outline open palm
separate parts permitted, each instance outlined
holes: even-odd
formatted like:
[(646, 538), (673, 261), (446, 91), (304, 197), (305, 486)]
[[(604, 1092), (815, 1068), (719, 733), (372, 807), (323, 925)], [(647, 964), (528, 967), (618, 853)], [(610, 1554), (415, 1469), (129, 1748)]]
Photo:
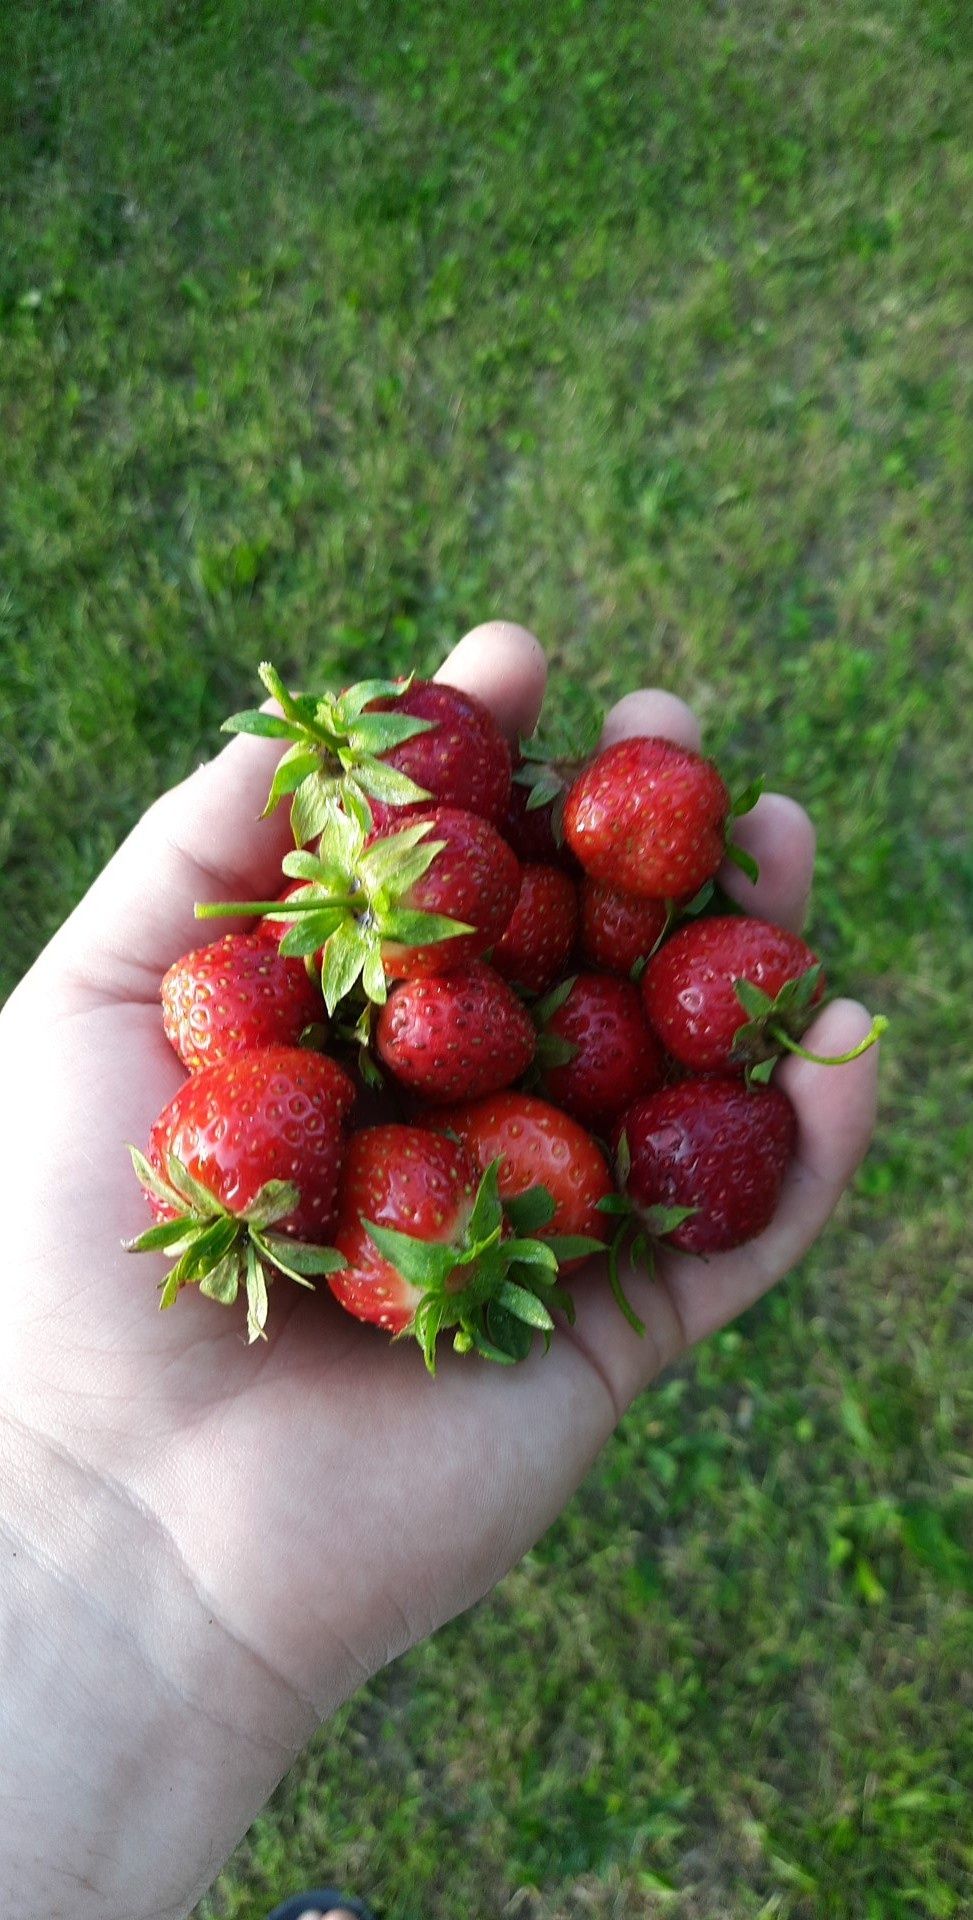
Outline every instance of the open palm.
[[(157, 983), (171, 961), (202, 939), (192, 903), (275, 891), (287, 821), (257, 824), (275, 744), (242, 738), (151, 809), (13, 996), (0, 1022), (9, 1127), (2, 1161), (8, 1196), (0, 1409), (45, 1501), (19, 1520), (39, 1552), (48, 1527), (63, 1541), (68, 1509), (72, 1579), (115, 1632), (118, 1687), (132, 1689), (150, 1639), (154, 1686), (165, 1696), (151, 1734), (161, 1747), (181, 1725), (202, 1835), (194, 1849), (165, 1795), (142, 1838), (156, 1884), (140, 1906), (137, 1860), (117, 1911), (179, 1914), (193, 1903), (315, 1724), (367, 1675), (486, 1591), (556, 1517), (633, 1397), (688, 1345), (738, 1314), (796, 1262), (825, 1222), (868, 1143), (874, 1103), (874, 1054), (829, 1072), (793, 1059), (779, 1073), (799, 1115), (799, 1149), (775, 1223), (756, 1243), (708, 1263), (666, 1256), (654, 1284), (633, 1276), (627, 1286), (648, 1331), (640, 1340), (617, 1313), (597, 1264), (577, 1280), (578, 1325), (512, 1371), (444, 1352), (433, 1380), (412, 1343), (396, 1346), (344, 1316), (327, 1295), (274, 1286), (267, 1343), (248, 1348), (241, 1317), (187, 1291), (171, 1313), (158, 1313), (152, 1257), (129, 1258), (121, 1244), (146, 1223), (124, 1142), (144, 1143), (150, 1123), (183, 1078), (161, 1030)], [(762, 867), (756, 888), (732, 870), (726, 886), (768, 918), (798, 926), (810, 886), (814, 836), (799, 807), (768, 795), (738, 829)], [(543, 692), (544, 660), (530, 635), (499, 623), (466, 636), (439, 675), (483, 696), (510, 732), (533, 727)], [(696, 747), (694, 717), (669, 694), (630, 694), (610, 715), (606, 734), (662, 733)], [(840, 1001), (820, 1016), (809, 1044), (833, 1052), (855, 1044), (869, 1024), (861, 1007)]]

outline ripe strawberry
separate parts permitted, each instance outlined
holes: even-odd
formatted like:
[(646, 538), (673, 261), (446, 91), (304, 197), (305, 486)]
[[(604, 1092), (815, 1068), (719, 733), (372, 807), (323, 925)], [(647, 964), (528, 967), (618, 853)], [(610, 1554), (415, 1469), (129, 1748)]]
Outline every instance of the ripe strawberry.
[(525, 1072), (535, 1053), (536, 1033), (529, 1015), (505, 981), (486, 963), (474, 960), (465, 970), (404, 981), (394, 989), (379, 1016), (375, 1036), (378, 1054), (397, 1081), (434, 1102), (475, 1097), (510, 1085)]
[(258, 933), (232, 934), (184, 956), (167, 971), (161, 986), (164, 1032), (190, 1073), (260, 1047), (296, 1045), (305, 1029), (324, 1022), (325, 1013), (319, 988), (310, 980), (303, 962), (282, 956)]
[(629, 977), (634, 967), (651, 953), (667, 925), (667, 910), (663, 901), (642, 898), (612, 889), (584, 874), (580, 890), (580, 949), (582, 956), (589, 965)]
[(412, 1333), (421, 1346), (430, 1371), (434, 1371), (437, 1339), (442, 1330), (455, 1327), (454, 1347), (506, 1362), (526, 1357), (536, 1328), (548, 1339), (553, 1328), (549, 1306), (571, 1307), (568, 1299), (557, 1286), (557, 1253), (537, 1240), (505, 1237), (495, 1166), (480, 1176), (475, 1162), (463, 1146), (441, 1134), (414, 1126), (382, 1125), (356, 1133), (349, 1144), (342, 1175), (336, 1245), (347, 1264), (328, 1278), (332, 1291), (347, 1313), (397, 1334)]
[(581, 1236), (604, 1243), (610, 1230), (598, 1204), (613, 1192), (610, 1170), (600, 1147), (576, 1121), (543, 1099), (525, 1093), (503, 1092), (475, 1102), (451, 1107), (436, 1114), (432, 1123), (457, 1134), (482, 1170), (500, 1157), (499, 1191), (505, 1206), (534, 1188), (544, 1187), (554, 1201), (554, 1211), (548, 1223), (535, 1226), (536, 1235)]
[[(463, 968), (499, 939), (514, 909), (520, 887), (520, 868), (515, 855), (488, 822), (461, 809), (427, 808), (409, 817), (401, 829), (382, 835), (371, 832), (371, 817), (354, 796), (346, 796), (347, 811), (333, 804), (321, 832), (317, 856), (303, 849), (284, 857), (284, 874), (303, 883), (287, 895), (293, 921), (279, 941), (282, 954), (301, 957), (323, 949), (322, 987), (329, 1016), (360, 979), (367, 998), (384, 1004), (387, 978), (405, 978)], [(231, 913), (277, 914), (281, 901), (219, 902), (196, 907), (198, 917), (208, 919)]]
[(728, 1250), (758, 1235), (768, 1226), (776, 1210), (796, 1139), (796, 1119), (790, 1103), (777, 1087), (748, 1089), (733, 1078), (686, 1080), (633, 1103), (618, 1129), (617, 1153), (619, 1181), (636, 1210), (651, 1221), (653, 1208), (693, 1208), (692, 1214), (667, 1235), (671, 1245), (700, 1255)]
[(577, 894), (574, 882), (565, 872), (552, 865), (528, 864), (521, 868), (520, 892), (512, 915), (492, 953), (492, 964), (502, 976), (532, 994), (543, 993), (564, 970), (574, 944), (578, 917)]
[[(367, 703), (365, 715), (391, 712), (426, 722), (430, 727), (380, 755), (384, 764), (397, 770), (437, 803), (471, 812), (499, 827), (504, 819), (511, 788), (511, 752), (492, 712), (478, 697), (445, 684), (415, 679), (392, 698), (381, 697)], [(372, 800), (376, 829), (388, 831), (403, 823), (403, 807)], [(414, 813), (415, 801), (405, 811)]]
[[(651, 960), (642, 981), (643, 1005), (652, 1026), (676, 1061), (696, 1070), (740, 1071), (780, 1054), (778, 1032), (795, 1039), (804, 1031), (826, 989), (817, 955), (799, 937), (769, 923), (747, 916), (725, 915), (694, 922), (682, 927)], [(737, 989), (742, 981), (765, 997), (766, 1007), (751, 1014), (750, 1004)]]
[(594, 1130), (603, 1131), (639, 1095), (649, 1093), (661, 1084), (664, 1073), (664, 1058), (643, 1014), (638, 987), (611, 974), (588, 973), (565, 982), (534, 1010), (542, 1026), (536, 1056), (542, 1070), (541, 1089), (554, 1103)]
[(714, 764), (666, 739), (635, 737), (622, 740), (604, 750), (584, 769), (569, 791), (564, 812), (565, 840), (590, 875), (604, 884), (642, 898), (684, 900), (691, 898), (719, 868), (725, 853), (725, 830), (731, 807), (730, 796)]
[(310, 1274), (330, 1271), (335, 1256), (324, 1246), (334, 1222), (345, 1125), (355, 1098), (353, 1083), (333, 1060), (297, 1047), (270, 1047), (201, 1069), (184, 1083), (151, 1128), (147, 1158), (131, 1148), (134, 1166), (159, 1224), (131, 1243), (135, 1251), (168, 1249), (179, 1256), (163, 1287), (161, 1305), (171, 1306), (182, 1286), (196, 1281), (203, 1292), (227, 1305), (235, 1300), (241, 1281), (246, 1285), (250, 1339), (262, 1334), (267, 1314), (267, 1264), (306, 1285)]
[[(409, 831), (421, 826), (431, 842), (442, 847), (427, 868), (397, 900), (397, 912), (406, 924), (411, 916), (441, 916), (467, 924), (467, 934), (425, 942), (421, 924), (417, 926), (417, 943), (409, 944), (409, 924), (402, 928), (406, 939), (400, 944), (394, 937), (397, 927), (390, 923), (381, 949), (388, 978), (406, 978), (460, 968), (492, 946), (506, 927), (515, 908), (520, 887), (520, 867), (515, 855), (488, 821), (459, 809), (437, 807), (415, 813), (408, 822)], [(372, 845), (390, 847), (394, 842), (388, 838)], [(425, 840), (419, 847), (420, 854), (428, 851)]]

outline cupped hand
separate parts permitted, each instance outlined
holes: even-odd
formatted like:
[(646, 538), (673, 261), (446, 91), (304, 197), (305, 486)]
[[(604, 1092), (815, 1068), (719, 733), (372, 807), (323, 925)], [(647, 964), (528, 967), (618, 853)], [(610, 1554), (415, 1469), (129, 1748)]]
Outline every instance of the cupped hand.
[[(55, 1562), (54, 1591), (69, 1583), (72, 1606), (119, 1650), (114, 1678), (130, 1721), (161, 1700), (147, 1735), (156, 1779), (169, 1782), (178, 1727), (204, 1838), (195, 1849), (180, 1837), (180, 1789), (157, 1795), (144, 1844), (161, 1861), (145, 1911), (178, 1913), (198, 1895), (315, 1724), (368, 1674), (484, 1593), (554, 1520), (632, 1400), (687, 1347), (740, 1313), (796, 1263), (823, 1227), (867, 1147), (873, 1121), (877, 1051), (830, 1070), (793, 1057), (778, 1072), (799, 1116), (798, 1149), (775, 1222), (757, 1241), (708, 1263), (666, 1253), (652, 1282), (631, 1274), (626, 1288), (647, 1329), (640, 1339), (617, 1312), (598, 1262), (576, 1279), (577, 1325), (515, 1370), (443, 1352), (433, 1380), (413, 1343), (397, 1345), (344, 1316), (327, 1294), (274, 1285), (267, 1343), (247, 1347), (242, 1316), (186, 1291), (172, 1311), (159, 1314), (155, 1257), (127, 1255), (122, 1244), (147, 1222), (124, 1142), (144, 1144), (150, 1124), (184, 1076), (163, 1035), (157, 987), (168, 964), (207, 936), (193, 916), (194, 901), (273, 894), (287, 840), (286, 810), (258, 825), (276, 745), (241, 738), (152, 807), (16, 991), (0, 1019), (4, 1098), (5, 1278), (0, 1364), (0, 1425), (6, 1437), (8, 1519), (30, 1563)], [(730, 866), (725, 888), (760, 915), (799, 928), (812, 881), (813, 829), (794, 801), (768, 793), (736, 831), (761, 865), (755, 886)], [(535, 725), (546, 674), (539, 644), (521, 628), (496, 622), (466, 635), (438, 676), (483, 696), (511, 734)], [(697, 748), (700, 732), (691, 711), (666, 692), (630, 693), (607, 717), (606, 738), (659, 733)], [(868, 1030), (864, 1009), (841, 1000), (819, 1015), (807, 1043), (819, 1052), (845, 1051)], [(100, 1683), (96, 1632), (78, 1653), (77, 1712)], [(131, 1882), (117, 1909), (137, 1914)], [(200, 1809), (200, 1774), (217, 1800)]]

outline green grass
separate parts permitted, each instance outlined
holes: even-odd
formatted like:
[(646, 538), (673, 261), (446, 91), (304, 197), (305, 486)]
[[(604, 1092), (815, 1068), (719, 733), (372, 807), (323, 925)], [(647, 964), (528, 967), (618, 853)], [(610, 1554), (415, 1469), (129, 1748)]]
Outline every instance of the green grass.
[(257, 1920), (284, 1890), (330, 1871), (371, 1891), (397, 1920), (758, 1920), (952, 1920), (973, 1911), (969, 1241), (970, 1089), (973, 389), (973, 16), (964, 0), (534, 1), (530, 9), (302, 0), (113, 0), (101, 6), (7, 0), (0, 29), (0, 676), (3, 983), (8, 989), (148, 799), (213, 748), (221, 716), (247, 699), (265, 653), (297, 680), (433, 661), (467, 625), (502, 611), (536, 628), (557, 663), (605, 696), (657, 679), (693, 699), (735, 778), (763, 769), (811, 807), (822, 846), (813, 924), (834, 978), (892, 1016), (880, 1140), (834, 1228), (786, 1287), (636, 1407), (565, 1516), (494, 1596), (359, 1694), (284, 1783), (199, 1914)]

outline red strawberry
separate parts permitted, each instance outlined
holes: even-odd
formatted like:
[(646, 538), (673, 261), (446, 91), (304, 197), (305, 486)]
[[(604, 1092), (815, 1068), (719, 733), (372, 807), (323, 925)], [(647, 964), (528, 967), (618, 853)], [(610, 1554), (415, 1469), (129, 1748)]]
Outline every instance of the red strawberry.
[(485, 963), (475, 961), (465, 970), (405, 981), (394, 989), (379, 1016), (375, 1038), (379, 1055), (397, 1081), (433, 1101), (479, 1096), (510, 1085), (525, 1072), (535, 1054), (536, 1034), (531, 1018), (505, 981)]
[(644, 1017), (638, 987), (611, 974), (580, 974), (550, 995), (537, 1011), (542, 1023), (537, 1058), (542, 1070), (541, 1089), (553, 1102), (587, 1126), (603, 1131), (640, 1094), (649, 1093), (661, 1084), (664, 1072), (663, 1055)]
[(507, 926), (492, 953), (492, 964), (503, 977), (531, 993), (543, 993), (563, 971), (573, 948), (578, 918), (577, 895), (574, 881), (556, 866), (527, 864), (522, 869), (518, 900)]
[(414, 813), (407, 822), (410, 829), (428, 823), (428, 841), (444, 843), (425, 872), (395, 904), (398, 912), (443, 916), (467, 924), (473, 931), (459, 936), (408, 945), (387, 937), (382, 940), (382, 957), (388, 978), (406, 978), (463, 967), (493, 944), (504, 931), (516, 906), (520, 883), (520, 867), (515, 855), (488, 821), (460, 809), (437, 807)]
[[(389, 712), (432, 723), (429, 728), (380, 755), (382, 762), (404, 775), (438, 803), (471, 812), (499, 826), (503, 820), (511, 789), (511, 751), (490, 709), (478, 697), (442, 683), (416, 680), (395, 698), (380, 698), (367, 703), (365, 713)], [(385, 804), (373, 797), (371, 803), (377, 829), (391, 831), (415, 812), (415, 802), (405, 807)]]
[(301, 1048), (271, 1047), (204, 1068), (185, 1082), (151, 1128), (147, 1158), (132, 1150), (135, 1167), (159, 1224), (132, 1243), (137, 1250), (170, 1249), (180, 1255), (165, 1284), (161, 1305), (170, 1306), (183, 1285), (196, 1281), (203, 1292), (229, 1305), (243, 1281), (246, 1286), (251, 1340), (262, 1332), (267, 1313), (267, 1264), (302, 1281), (333, 1266), (333, 1255), (323, 1247), (334, 1222), (345, 1125), (356, 1095), (351, 1080), (333, 1060)]
[[(817, 956), (803, 940), (779, 927), (751, 917), (729, 915), (696, 921), (681, 928), (652, 959), (642, 981), (643, 1005), (653, 1027), (675, 1059), (696, 1071), (743, 1069), (778, 1055), (781, 1043), (775, 1040), (775, 1029), (796, 1039), (808, 1024), (826, 988)], [(737, 991), (736, 982), (744, 981), (766, 998), (766, 1008), (745, 1003)]]
[(336, 1245), (347, 1264), (328, 1278), (333, 1293), (349, 1314), (395, 1333), (411, 1332), (422, 1347), (429, 1370), (434, 1370), (437, 1338), (442, 1330), (455, 1327), (454, 1346), (505, 1362), (527, 1356), (535, 1327), (548, 1335), (554, 1326), (546, 1304), (570, 1305), (556, 1287), (557, 1261), (549, 1247), (503, 1235), (504, 1224), (494, 1168), (480, 1176), (474, 1159), (457, 1141), (417, 1126), (383, 1125), (357, 1133), (349, 1144), (342, 1176)]
[(296, 1045), (306, 1027), (325, 1022), (325, 1013), (319, 988), (309, 978), (303, 962), (277, 954), (263, 936), (232, 934), (184, 956), (167, 971), (161, 986), (164, 1031), (171, 1044), (191, 1073), (261, 1047)]
[(652, 1208), (693, 1208), (691, 1216), (667, 1234), (672, 1246), (702, 1255), (728, 1250), (760, 1234), (773, 1219), (796, 1142), (796, 1118), (788, 1099), (775, 1087), (748, 1089), (735, 1079), (714, 1078), (684, 1081), (636, 1101), (626, 1113), (618, 1131), (618, 1169), (621, 1182), (637, 1212), (650, 1217)]
[[(272, 1047), (202, 1071), (184, 1083), (151, 1128), (147, 1160), (165, 1179), (172, 1154), (176, 1155), (195, 1180), (212, 1192), (223, 1208), (242, 1215), (268, 1180), (294, 1182), (300, 1189), (299, 1198), (278, 1229), (311, 1240), (325, 1241), (333, 1223), (344, 1126), (356, 1095), (346, 1071), (328, 1057), (297, 1047)], [(159, 1219), (171, 1217), (171, 1211), (150, 1196), (150, 1204)]]
[(666, 925), (667, 909), (662, 900), (644, 899), (608, 887), (584, 874), (580, 891), (580, 952), (589, 965), (629, 977), (636, 964), (652, 952)]
[(683, 900), (692, 897), (719, 868), (725, 854), (725, 830), (730, 811), (730, 796), (714, 764), (666, 739), (638, 737), (622, 740), (602, 751), (582, 772), (569, 791), (564, 812), (565, 840), (590, 875), (608, 886), (645, 898)]
[(598, 1204), (613, 1192), (610, 1170), (600, 1147), (577, 1122), (544, 1100), (520, 1092), (503, 1092), (475, 1102), (452, 1107), (436, 1114), (434, 1124), (457, 1133), (482, 1170), (500, 1157), (499, 1190), (505, 1203), (539, 1186), (546, 1189), (556, 1205), (548, 1225), (536, 1227), (537, 1235), (586, 1236), (605, 1242), (610, 1228)]

